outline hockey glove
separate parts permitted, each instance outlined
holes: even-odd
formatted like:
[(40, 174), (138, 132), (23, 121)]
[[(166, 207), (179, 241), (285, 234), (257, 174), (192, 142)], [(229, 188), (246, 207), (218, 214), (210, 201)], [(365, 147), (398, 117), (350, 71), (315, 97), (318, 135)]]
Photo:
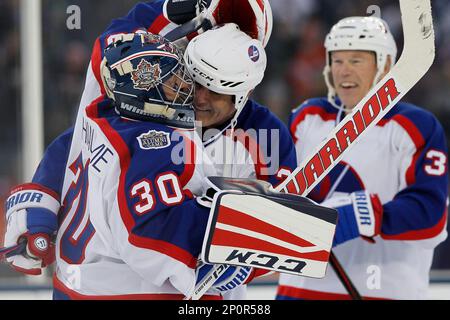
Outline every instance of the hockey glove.
[[(229, 290), (235, 289), (237, 287), (245, 284), (249, 282), (252, 278), (253, 269), (248, 267), (234, 266), (229, 266), (227, 270), (215, 281), (210, 290), (215, 290), (223, 293)], [(196, 272), (196, 285), (206, 277), (207, 277), (209, 272), (213, 269), (213, 265), (201, 262), (201, 264), (197, 267)]]
[[(180, 25), (197, 20), (192, 25), (198, 33), (201, 33), (215, 26), (227, 23), (236, 23), (240, 28), (244, 32), (253, 38), (260, 40), (265, 47), (270, 37), (272, 30), (273, 21), (271, 8), (268, 0), (187, 0), (183, 1), (171, 0), (166, 0), (163, 7), (163, 14), (165, 18), (174, 23)], [(196, 30), (201, 24), (201, 30)]]
[(323, 206), (337, 209), (338, 213), (338, 221), (333, 246), (334, 247), (347, 241), (360, 237), (370, 242), (374, 242), (374, 237), (380, 234), (383, 210), (382, 205), (377, 195), (370, 195), (366, 190), (361, 190), (350, 194), (349, 196), (337, 197), (324, 201), (321, 205)]
[(7, 224), (5, 238), (5, 247), (12, 247), (25, 241), (27, 244), (23, 253), (6, 258), (13, 268), (20, 272), (32, 275), (37, 275), (41, 274), (42, 269), (54, 262), (55, 258), (54, 246), (52, 240), (56, 233), (57, 229), (57, 214), (60, 208), (59, 197), (52, 191), (38, 184), (25, 184), (17, 187), (12, 191), (6, 202), (6, 216)]
[(186, 0), (182, 1), (176, 0), (166, 0), (163, 6), (163, 14), (165, 18), (174, 23), (180, 25), (189, 21), (196, 17), (210, 5), (211, 0)]

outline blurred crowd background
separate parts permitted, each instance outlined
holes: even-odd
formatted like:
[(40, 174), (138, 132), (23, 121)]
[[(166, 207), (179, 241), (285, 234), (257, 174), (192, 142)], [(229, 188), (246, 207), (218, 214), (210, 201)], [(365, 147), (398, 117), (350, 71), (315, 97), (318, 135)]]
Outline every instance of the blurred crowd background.
[[(326, 88), (322, 77), (325, 55), (323, 44), (326, 35), (333, 24), (343, 17), (355, 15), (372, 15), (369, 9), (379, 5), (381, 17), (388, 22), (397, 41), (400, 55), (402, 48), (402, 30), (397, 0), (271, 0), (274, 17), (274, 26), (271, 39), (267, 47), (268, 65), (265, 78), (254, 94), (255, 99), (271, 108), (282, 120), (287, 121), (290, 111), (307, 98), (326, 95)], [(108, 25), (111, 19), (125, 15), (139, 0), (42, 0), (43, 32), (45, 131), (45, 141), (46, 145), (73, 123), (84, 84), (85, 73), (89, 62), (91, 49), (95, 39)], [(20, 21), (19, 0), (0, 0), (0, 73), (2, 77), (0, 88), (0, 200), (2, 204), (11, 186), (20, 182), (21, 136)], [(432, 0), (436, 33), (437, 50), (436, 61), (429, 72), (404, 99), (432, 111), (442, 123), (450, 141), (450, 36), (450, 0)], [(450, 269), (450, 239), (436, 250), (434, 269)], [(70, 30), (65, 26), (69, 15), (65, 12), (70, 5), (78, 5), (81, 10), (81, 30)]]

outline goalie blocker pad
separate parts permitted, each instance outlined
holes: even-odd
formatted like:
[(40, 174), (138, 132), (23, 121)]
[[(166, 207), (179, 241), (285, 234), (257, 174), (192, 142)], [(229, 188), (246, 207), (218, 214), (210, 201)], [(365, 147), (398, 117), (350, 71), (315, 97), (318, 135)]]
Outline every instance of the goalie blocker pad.
[(212, 205), (202, 250), (202, 260), (208, 263), (235, 265), (261, 268), (273, 271), (322, 279), (325, 275), (337, 221), (337, 210), (320, 206), (306, 198), (296, 195), (273, 192), (263, 195), (257, 193), (238, 191), (223, 191), (216, 194)]

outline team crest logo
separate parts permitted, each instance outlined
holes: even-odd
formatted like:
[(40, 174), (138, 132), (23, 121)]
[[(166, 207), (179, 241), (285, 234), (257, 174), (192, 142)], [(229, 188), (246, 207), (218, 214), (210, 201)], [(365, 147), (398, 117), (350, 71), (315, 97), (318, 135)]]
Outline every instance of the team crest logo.
[(131, 77), (134, 84), (134, 88), (140, 90), (145, 90), (149, 91), (149, 90), (157, 85), (161, 72), (159, 64), (155, 64), (153, 65), (144, 59), (142, 59), (137, 68), (132, 71), (132, 75)]
[(145, 150), (156, 149), (160, 149), (168, 147), (171, 143), (170, 138), (170, 134), (166, 132), (162, 131), (151, 130), (148, 132), (140, 135), (137, 139), (141, 148)]
[(252, 45), (253, 46), (250, 46), (248, 50), (248, 54), (250, 58), (253, 62), (257, 62), (258, 61), (260, 56), (259, 51), (256, 46)]

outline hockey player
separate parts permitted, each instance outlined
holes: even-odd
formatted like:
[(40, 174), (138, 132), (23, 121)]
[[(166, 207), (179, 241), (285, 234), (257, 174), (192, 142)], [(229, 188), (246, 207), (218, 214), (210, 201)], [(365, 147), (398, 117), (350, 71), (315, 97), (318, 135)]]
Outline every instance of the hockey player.
[[(54, 280), (55, 298), (136, 298), (161, 299), (182, 298), (191, 288), (195, 278), (194, 269), (201, 245), (209, 209), (201, 207), (192, 197), (192, 193), (202, 193), (201, 185), (205, 174), (192, 157), (202, 153), (192, 138), (193, 120), (192, 100), (195, 85), (186, 71), (181, 54), (176, 47), (159, 36), (147, 34), (135, 36), (110, 46), (105, 52), (102, 74), (110, 99), (99, 98), (84, 110), (83, 119), (74, 128), (62, 190), (65, 195), (58, 209), (56, 194), (40, 187), (35, 200), (25, 201), (22, 195), (31, 192), (36, 185), (27, 185), (19, 187), (8, 200), (8, 242), (14, 241), (14, 227), (38, 231), (27, 223), (35, 216), (32, 211), (42, 209), (41, 204), (53, 215), (58, 215), (59, 225), (56, 243), (57, 266)], [(36, 241), (28, 247), (43, 251), (49, 247), (50, 239), (40, 233), (27, 241)], [(176, 166), (172, 160), (174, 147), (180, 143), (185, 147), (187, 160)], [(12, 257), (11, 264), (20, 266), (25, 256)], [(37, 262), (37, 268), (28, 268), (30, 272), (39, 272), (40, 266)], [(39, 258), (39, 252), (28, 253)], [(182, 139), (178, 142), (173, 138), (177, 135)], [(126, 104), (130, 107), (121, 109)]]
[[(263, 47), (268, 41), (272, 27), (272, 19), (269, 1), (244, 0), (230, 1), (187, 1), (182, 3), (168, 0), (164, 1), (159, 0), (150, 3), (140, 4), (133, 8), (126, 17), (114, 20), (105, 33), (100, 36), (95, 43), (80, 107), (81, 108), (93, 99), (105, 92), (99, 73), (103, 47), (130, 32), (145, 30), (163, 35), (171, 34), (177, 26), (196, 15), (207, 4), (209, 14), (206, 20), (212, 25), (234, 22), (243, 31), (261, 42), (251, 42), (250, 37), (243, 37), (241, 32), (234, 31), (231, 25), (219, 32), (220, 28), (206, 37), (196, 38), (197, 32), (188, 35), (187, 39), (194, 39), (194, 43), (189, 48), (189, 55), (186, 50), (188, 66), (197, 84), (196, 107), (197, 120), (202, 122), (203, 129), (202, 136), (209, 156), (214, 155), (213, 162), (217, 164), (218, 174), (224, 174), (225, 162), (239, 164), (227, 167), (227, 175), (237, 177), (247, 177), (252, 176), (269, 181), (275, 186), (295, 167), (295, 150), (287, 128), (276, 116), (267, 109), (248, 99), (252, 91), (262, 80), (266, 65), (266, 59)], [(234, 143), (223, 137), (234, 135)], [(196, 3), (195, 9), (192, 13), (189, 3)]]
[[(434, 248), (446, 238), (448, 182), (447, 151), (444, 132), (438, 121), (431, 113), (411, 104), (400, 102), (354, 147), (309, 196), (323, 205), (336, 208), (339, 213), (339, 220), (335, 237), (333, 250), (364, 299), (426, 299), (429, 283), (429, 274)], [(299, 163), (319, 143), (389, 70), (395, 62), (397, 50), (395, 42), (386, 23), (381, 19), (373, 17), (350, 17), (340, 21), (332, 28), (325, 41), (327, 57), (324, 75), (329, 92), (327, 98), (309, 99), (293, 112), (290, 119), (290, 130), (295, 142)], [(280, 275), (277, 299), (350, 299), (348, 295), (332, 269), (328, 268), (325, 279), (317, 279)]]
[[(283, 124), (272, 114), (266, 108), (262, 107), (251, 101), (247, 101), (248, 96), (253, 89), (262, 79), (265, 66), (265, 55), (261, 44), (245, 36), (233, 26), (232, 34), (238, 34), (237, 41), (233, 42), (232, 36), (227, 44), (235, 56), (234, 62), (245, 57), (249, 61), (240, 68), (254, 68), (257, 77), (251, 78), (243, 78), (245, 84), (229, 88), (219, 87), (216, 82), (204, 85), (210, 87), (217, 92), (207, 91), (202, 92), (227, 99), (227, 105), (232, 110), (220, 121), (210, 121), (209, 127), (218, 126), (238, 128), (245, 130), (249, 128), (255, 130), (259, 129), (268, 130), (272, 129), (279, 134), (275, 142), (277, 146), (280, 141), (284, 141), (283, 148), (280, 158), (273, 157), (277, 162), (272, 168), (268, 168), (263, 156), (271, 154), (271, 145), (264, 142), (260, 145), (267, 145), (267, 148), (260, 148), (259, 136), (254, 137), (252, 147), (256, 146), (256, 153), (249, 145), (245, 140), (250, 138), (244, 135), (242, 140), (238, 135), (234, 142), (236, 157), (245, 160), (238, 166), (233, 166), (230, 175), (241, 177), (254, 176), (268, 180), (274, 184), (278, 183), (289, 171), (295, 164), (295, 155), (292, 143), (285, 143), (291, 140)], [(85, 104), (89, 96), (93, 97), (106, 90), (102, 82), (96, 82), (102, 76), (95, 66), (99, 66), (98, 60), (102, 58), (101, 51), (94, 50), (92, 62), (88, 76), (81, 106)], [(137, 26), (128, 27), (129, 19), (120, 19), (115, 21), (105, 34), (97, 42), (96, 48), (112, 35), (115, 41), (125, 36), (125, 33)], [(52, 189), (58, 189), (61, 183), (47, 172), (52, 170), (52, 166), (43, 161), (35, 179), (44, 184), (49, 181)], [(64, 143), (71, 144), (71, 133), (67, 132), (58, 143), (57, 141), (53, 146), (61, 150), (67, 149)], [(225, 138), (227, 131), (220, 127), (219, 134), (206, 141), (206, 145), (212, 146), (214, 142)], [(137, 18), (145, 15), (137, 15), (144, 10), (133, 10), (129, 17), (142, 23), (142, 19)], [(213, 40), (215, 36), (207, 38), (202, 45), (207, 48), (218, 43)], [(222, 174), (224, 163), (216, 160), (215, 166)], [(196, 46), (195, 59), (202, 56), (206, 50), (197, 51), (200, 46)], [(38, 272), (41, 266), (40, 261), (35, 261), (36, 270), (30, 272)], [(227, 47), (222, 45), (219, 51), (222, 57), (227, 54), (223, 50)], [(114, 33), (125, 26), (124, 33), (118, 35)], [(126, 112), (127, 104), (121, 104), (124, 108), (121, 112)], [(217, 107), (216, 102), (212, 102), (210, 108)], [(189, 68), (194, 69), (195, 65), (191, 64)], [(207, 116), (200, 120), (208, 121)], [(52, 154), (48, 156), (49, 160), (53, 158)], [(198, 65), (199, 68), (204, 68), (204, 65)], [(272, 151), (277, 157), (278, 152)], [(239, 118), (238, 117), (242, 110), (244, 110)], [(150, 9), (149, 5), (144, 9)], [(221, 65), (221, 71), (225, 70)], [(96, 77), (91, 76), (96, 73)], [(229, 26), (227, 30), (231, 30)]]
[[(218, 175), (239, 178), (255, 178), (268, 181), (274, 186), (280, 183), (295, 167), (296, 160), (295, 149), (287, 128), (276, 116), (265, 107), (248, 98), (255, 87), (262, 81), (266, 64), (265, 52), (260, 42), (251, 38), (237, 28), (236, 24), (227, 24), (222, 27), (208, 31), (194, 38), (188, 45), (185, 52), (186, 64), (196, 82), (196, 92), (194, 100), (197, 121), (201, 123), (198, 129), (203, 129), (201, 135), (205, 152), (212, 160)], [(245, 299), (245, 286), (233, 290), (227, 297), (231, 299)], [(262, 270), (254, 270), (253, 277), (266, 273)]]
[[(176, 47), (159, 36), (151, 34), (135, 34), (111, 45), (106, 49), (101, 68), (102, 81), (107, 91), (107, 98), (101, 97), (86, 107), (81, 122), (77, 123), (72, 134), (72, 143), (68, 152), (67, 168), (61, 188), (64, 197), (60, 207), (58, 194), (44, 186), (34, 183), (17, 187), (7, 201), (8, 230), (6, 244), (11, 245), (27, 239), (27, 253), (9, 258), (14, 268), (37, 274), (50, 257), (51, 231), (56, 230), (55, 225), (47, 222), (59, 220), (56, 242), (56, 272), (54, 278), (54, 298), (95, 299), (179, 299), (189, 294), (195, 283), (196, 274), (195, 269), (209, 214), (209, 208), (201, 206), (205, 203), (192, 198), (194, 194), (203, 194), (204, 177), (215, 174), (206, 170), (213, 167), (199, 165), (196, 159), (202, 153), (193, 134), (193, 114), (192, 103), (194, 83), (185, 69), (181, 55)], [(65, 152), (68, 134), (61, 136), (61, 145), (51, 145), (52, 150)], [(34, 180), (52, 181), (58, 188), (59, 180), (42, 177), (42, 166)], [(180, 144), (183, 150), (184, 161), (180, 164), (174, 164)], [(219, 299), (221, 295), (216, 291), (205, 298)]]
[[(236, 23), (240, 29), (252, 37), (261, 41), (265, 47), (270, 37), (272, 28), (272, 15), (270, 5), (267, 0), (188, 0), (184, 1), (164, 0), (155, 0), (136, 4), (125, 17), (114, 19), (104, 33), (97, 38), (93, 47), (90, 64), (87, 73), (85, 86), (81, 100), (80, 109), (105, 92), (100, 75), (100, 66), (103, 56), (103, 50), (111, 43), (120, 38), (125, 34), (139, 32), (148, 32), (170, 38), (180, 48), (186, 46), (187, 42), (199, 34), (217, 25), (228, 23)], [(199, 29), (196, 31), (186, 32), (184, 28), (185, 24), (192, 24), (185, 28), (189, 31)]]

